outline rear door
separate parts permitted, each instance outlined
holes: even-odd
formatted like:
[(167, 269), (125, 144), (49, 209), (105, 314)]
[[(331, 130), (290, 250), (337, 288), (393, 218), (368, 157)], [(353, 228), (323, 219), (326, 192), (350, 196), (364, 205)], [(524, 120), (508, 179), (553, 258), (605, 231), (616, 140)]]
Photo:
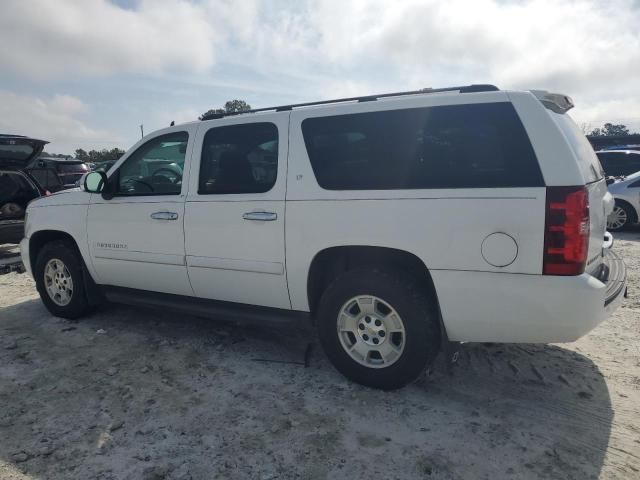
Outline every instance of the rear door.
[(284, 232), (285, 224), (285, 197), (288, 144), (288, 113), (273, 113), (226, 119), (203, 123), (199, 129), (193, 161), (193, 172), (186, 204), (185, 221), (186, 252), (189, 277), (196, 296), (203, 298), (286, 309), (291, 309), (286, 280)]

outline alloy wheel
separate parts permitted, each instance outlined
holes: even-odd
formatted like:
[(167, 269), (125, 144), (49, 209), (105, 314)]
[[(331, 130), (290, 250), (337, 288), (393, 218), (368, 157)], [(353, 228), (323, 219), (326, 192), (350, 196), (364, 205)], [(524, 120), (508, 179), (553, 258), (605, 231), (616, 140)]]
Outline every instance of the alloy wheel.
[(628, 220), (627, 212), (622, 208), (616, 204), (613, 211), (607, 219), (607, 228), (617, 230), (625, 226)]
[(69, 271), (65, 264), (59, 259), (53, 258), (47, 262), (44, 271), (44, 282), (47, 293), (52, 301), (57, 305), (63, 307), (68, 305), (71, 301), (73, 294), (73, 280)]
[(401, 357), (406, 341), (406, 333), (404, 324), (400, 316), (390, 304), (378, 297), (370, 295), (358, 295), (345, 303), (338, 314), (337, 325), (338, 334), (342, 347), (351, 358), (360, 364), (369, 368), (384, 368), (393, 364)]

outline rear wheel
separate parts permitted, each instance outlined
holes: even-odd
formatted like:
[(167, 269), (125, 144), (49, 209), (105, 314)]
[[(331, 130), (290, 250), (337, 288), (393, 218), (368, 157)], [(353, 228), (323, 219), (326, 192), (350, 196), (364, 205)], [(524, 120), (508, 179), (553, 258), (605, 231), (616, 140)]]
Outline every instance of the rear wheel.
[(75, 246), (66, 241), (55, 241), (45, 245), (39, 253), (33, 271), (37, 289), (44, 304), (51, 314), (62, 318), (76, 319), (89, 313), (92, 309), (87, 299), (82, 269), (82, 260)]
[(418, 283), (400, 274), (373, 270), (353, 270), (340, 275), (323, 293), (317, 312), (317, 326), (320, 340), (327, 355), (337, 370), (350, 379), (366, 386), (388, 390), (399, 388), (416, 379), (427, 366), (432, 363), (438, 353), (440, 342), (440, 334), (434, 299), (429, 293), (422, 290)]
[(608, 216), (607, 221), (607, 229), (610, 231), (619, 231), (623, 229), (632, 223), (634, 217), (634, 213), (629, 206), (622, 203), (616, 203), (613, 212)]

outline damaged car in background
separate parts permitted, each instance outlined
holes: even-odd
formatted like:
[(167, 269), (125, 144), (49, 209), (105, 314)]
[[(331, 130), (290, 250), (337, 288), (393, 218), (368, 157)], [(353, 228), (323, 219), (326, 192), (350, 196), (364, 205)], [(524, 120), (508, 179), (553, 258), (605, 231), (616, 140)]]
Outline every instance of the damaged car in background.
[(49, 194), (25, 168), (31, 162), (41, 153), (47, 141), (15, 135), (0, 135), (0, 245), (7, 244), (18, 244), (23, 237), (24, 231), (24, 221), (26, 209), (29, 202), (34, 199)]

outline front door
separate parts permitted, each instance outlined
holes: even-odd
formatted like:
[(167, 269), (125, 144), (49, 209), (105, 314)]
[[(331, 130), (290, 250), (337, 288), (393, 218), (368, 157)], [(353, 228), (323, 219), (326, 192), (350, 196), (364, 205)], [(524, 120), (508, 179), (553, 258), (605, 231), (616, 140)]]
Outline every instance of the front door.
[(290, 303), (286, 282), (284, 240), (286, 166), (288, 142), (288, 113), (260, 114), (258, 121), (255, 117), (230, 118), (203, 123), (198, 133), (193, 159), (193, 172), (186, 204), (185, 223), (186, 254), (189, 277), (196, 295), (203, 298), (289, 309)]
[(184, 217), (184, 204), (187, 186), (183, 182), (187, 177), (191, 146), (197, 127), (190, 126), (180, 130), (158, 135), (142, 144), (123, 160), (109, 177), (115, 196), (107, 201), (99, 195), (92, 196), (87, 218), (89, 247), (93, 264), (100, 284), (183, 295), (194, 295), (188, 279), (185, 261), (183, 221)]

